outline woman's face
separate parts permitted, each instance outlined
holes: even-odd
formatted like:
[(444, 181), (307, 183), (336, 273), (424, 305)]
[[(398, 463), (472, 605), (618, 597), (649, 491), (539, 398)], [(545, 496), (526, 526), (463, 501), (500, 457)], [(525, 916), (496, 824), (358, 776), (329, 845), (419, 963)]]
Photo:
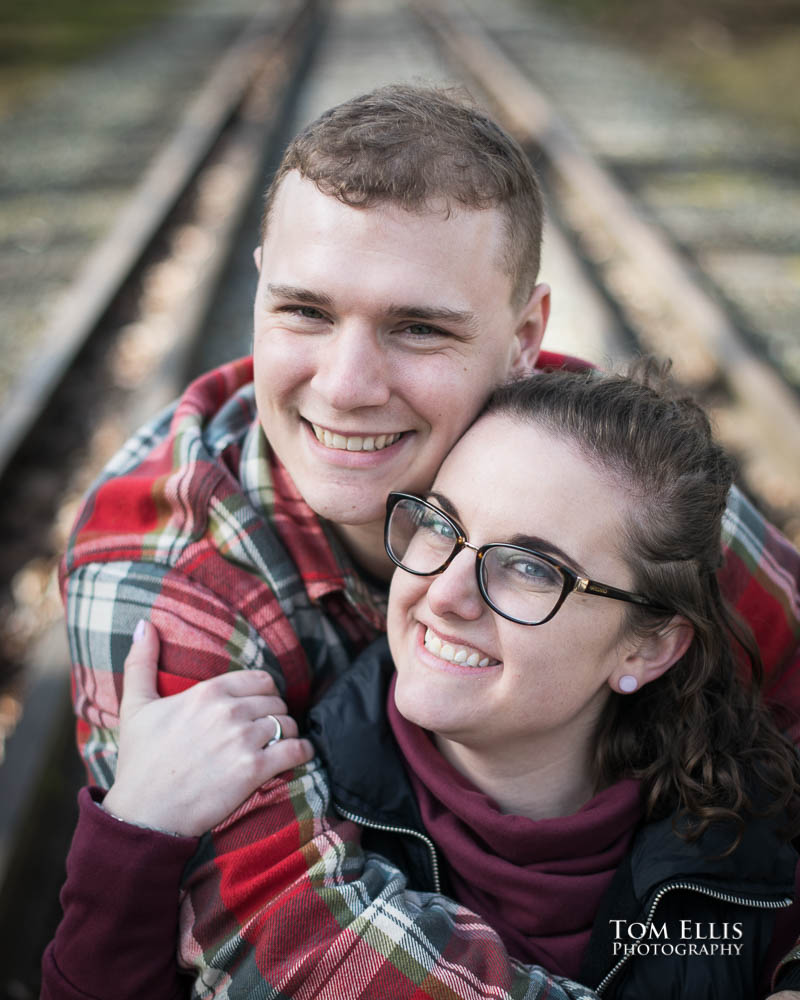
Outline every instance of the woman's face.
[[(399, 711), (411, 721), (458, 745), (514, 761), (537, 751), (539, 762), (588, 753), (595, 722), (610, 692), (609, 680), (624, 674), (625, 656), (633, 646), (622, 627), (626, 606), (622, 602), (571, 593), (551, 621), (533, 627), (512, 623), (493, 612), (480, 596), (475, 576), (475, 552), (464, 548), (441, 575), (422, 577), (397, 569), (392, 580), (387, 631), (398, 675), (395, 696)], [(621, 553), (622, 525), (628, 504), (624, 491), (599, 473), (572, 444), (532, 424), (521, 423), (504, 416), (492, 415), (482, 418), (453, 449), (438, 473), (429, 500), (454, 515), (472, 544), (515, 541), (553, 556), (580, 574), (625, 590), (633, 589), (632, 575)]]

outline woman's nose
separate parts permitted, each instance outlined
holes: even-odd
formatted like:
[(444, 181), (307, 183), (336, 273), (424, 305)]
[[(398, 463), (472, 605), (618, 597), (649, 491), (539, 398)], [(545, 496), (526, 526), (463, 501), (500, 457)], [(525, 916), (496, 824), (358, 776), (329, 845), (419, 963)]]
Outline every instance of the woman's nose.
[(475, 568), (476, 553), (472, 549), (464, 548), (452, 561), (446, 570), (432, 579), (427, 596), (428, 603), (432, 611), (439, 616), (455, 615), (466, 620), (475, 620), (488, 608), (481, 596), (477, 582)]

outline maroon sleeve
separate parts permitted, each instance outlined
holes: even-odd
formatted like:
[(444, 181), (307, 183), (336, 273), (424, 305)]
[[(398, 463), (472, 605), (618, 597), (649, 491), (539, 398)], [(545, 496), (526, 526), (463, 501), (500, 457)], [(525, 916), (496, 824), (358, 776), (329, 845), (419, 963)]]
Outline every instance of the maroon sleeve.
[(146, 997), (150, 1000), (183, 1000), (189, 996), (192, 979), (179, 974), (177, 959), (179, 883), (184, 865), (197, 849), (199, 838), (172, 836), (121, 822), (99, 808), (104, 792), (84, 787), (79, 794), (79, 818), (67, 861), (67, 878), (60, 895), (64, 916), (43, 956), (41, 1000), (117, 1000)]

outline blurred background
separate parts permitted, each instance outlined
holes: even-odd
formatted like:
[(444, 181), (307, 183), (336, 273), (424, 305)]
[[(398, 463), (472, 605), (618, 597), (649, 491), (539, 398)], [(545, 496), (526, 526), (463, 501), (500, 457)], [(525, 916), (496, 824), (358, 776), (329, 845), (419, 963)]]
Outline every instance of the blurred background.
[(516, 133), (540, 169), (550, 211), (542, 278), (553, 286), (554, 310), (545, 345), (610, 365), (641, 349), (673, 357), (677, 374), (707, 402), (723, 439), (740, 459), (742, 486), (797, 545), (800, 536), (800, 0), (414, 0), (114, 0), (2, 0), (0, 12), (0, 781), (0, 998), (37, 997), (38, 959), (58, 917), (57, 898), (81, 774), (72, 745), (67, 658), (55, 572), (80, 497), (104, 463), (136, 426), (168, 402), (198, 372), (248, 352), (261, 194), (288, 138), (324, 108), (382, 83), (403, 80), (461, 83)]

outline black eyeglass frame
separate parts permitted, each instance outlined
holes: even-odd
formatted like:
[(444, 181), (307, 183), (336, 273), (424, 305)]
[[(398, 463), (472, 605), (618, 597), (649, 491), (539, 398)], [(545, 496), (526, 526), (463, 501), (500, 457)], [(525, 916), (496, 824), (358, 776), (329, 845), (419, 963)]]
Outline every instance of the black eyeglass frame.
[[(580, 575), (551, 556), (534, 549), (505, 542), (488, 543), (478, 547), (469, 542), (466, 533), (453, 517), (423, 497), (412, 493), (391, 491), (387, 497), (384, 530), (384, 544), (386, 552), (395, 565), (406, 572), (419, 576), (438, 575), (445, 571), (457, 554), (464, 548), (472, 549), (476, 555), (475, 566), (476, 578), (480, 594), (488, 606), (501, 617), (518, 624), (532, 627), (544, 624), (554, 617), (570, 593), (586, 594), (631, 603), (667, 614), (675, 613), (669, 609), (654, 603), (644, 596), (625, 591)], [(508, 614), (496, 606), (489, 595), (483, 579), (482, 566), (486, 553), (494, 548), (506, 548), (530, 554), (552, 566), (565, 577), (563, 587), (554, 607), (546, 617), (536, 622), (525, 621)], [(401, 500), (411, 500), (422, 504), (443, 518), (453, 529), (456, 535), (453, 550), (441, 566), (435, 570), (423, 572), (413, 570), (404, 565), (394, 553), (389, 543), (389, 526), (392, 512)]]

